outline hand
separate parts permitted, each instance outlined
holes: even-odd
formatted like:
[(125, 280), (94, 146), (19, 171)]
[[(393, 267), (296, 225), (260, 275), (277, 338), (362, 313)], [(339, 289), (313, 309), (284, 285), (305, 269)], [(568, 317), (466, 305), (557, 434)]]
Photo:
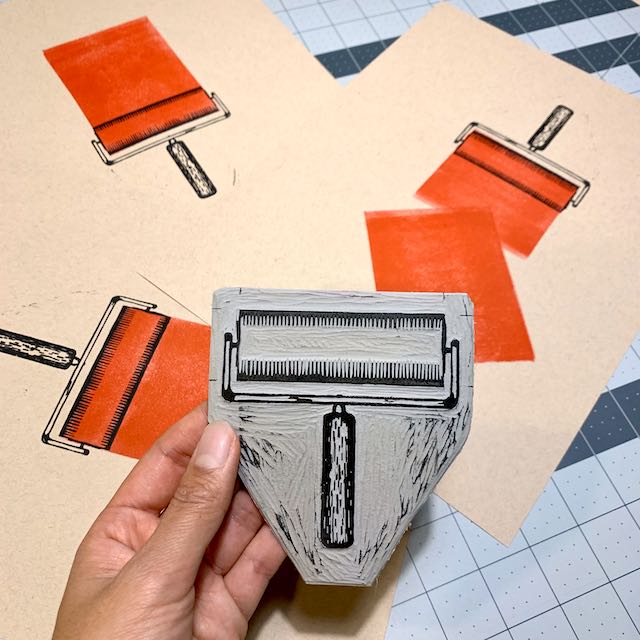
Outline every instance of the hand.
[(208, 425), (204, 404), (181, 420), (163, 435), (136, 465), (89, 531), (78, 549), (58, 615), (53, 638), (57, 640), (181, 639), (216, 640), (245, 638), (248, 623), (269, 581), (284, 559), (284, 552), (245, 490), (235, 490), (240, 448), (237, 436), (225, 422)]

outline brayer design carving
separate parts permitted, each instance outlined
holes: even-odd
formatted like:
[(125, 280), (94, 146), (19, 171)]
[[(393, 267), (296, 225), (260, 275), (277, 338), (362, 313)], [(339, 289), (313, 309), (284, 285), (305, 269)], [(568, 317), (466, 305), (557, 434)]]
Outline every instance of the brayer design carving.
[(332, 411), (324, 416), (323, 423), (322, 473), (321, 490), (321, 527), (320, 538), (324, 547), (347, 547), (353, 544), (354, 528), (355, 442), (356, 435), (355, 424), (355, 417), (347, 412), (344, 405), (335, 405)]
[(473, 341), (473, 316), (469, 299), (464, 294), (407, 294), (224, 289), (214, 294), (212, 356), (210, 387), (210, 417), (227, 419), (237, 428), (242, 441), (241, 478), (308, 583), (369, 584), (390, 555), (410, 521), (465, 441), (471, 416)]

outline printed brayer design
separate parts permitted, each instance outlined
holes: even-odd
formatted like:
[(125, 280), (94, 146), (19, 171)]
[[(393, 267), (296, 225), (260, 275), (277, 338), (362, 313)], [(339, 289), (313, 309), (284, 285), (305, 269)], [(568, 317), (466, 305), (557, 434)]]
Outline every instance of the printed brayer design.
[(144, 17), (48, 49), (43, 53), (87, 118), (97, 137), (93, 144), (101, 159), (107, 164), (113, 164), (165, 142), (169, 153), (200, 199), (216, 194), (216, 188), (185, 143), (177, 138), (185, 134), (227, 118), (231, 113), (215, 93), (207, 94), (148, 19)]
[(224, 289), (214, 294), (211, 379), (209, 397), (211, 419), (226, 419), (239, 430), (242, 446), (240, 476), (306, 581), (316, 583), (369, 584), (386, 562), (416, 509), (422, 504), (465, 440), (471, 413), (473, 311), (468, 296), (461, 294), (410, 294)]
[(541, 154), (573, 115), (573, 110), (561, 105), (556, 107), (525, 145), (519, 143), (481, 124), (472, 121), (454, 141), (459, 144), (454, 152), (417, 191), (416, 196), (426, 202), (437, 206), (487, 208), (492, 212), (501, 242), (507, 248), (523, 256), (529, 256), (556, 216), (570, 204), (577, 207), (590, 187), (589, 182)]
[(208, 357), (210, 330), (208, 326), (169, 317), (154, 311), (156, 305), (125, 297), (113, 297), (82, 354), (78, 357), (74, 349), (30, 337), (11, 331), (0, 329), (0, 352), (61, 369), (74, 369), (41, 436), (44, 443), (87, 455), (91, 447), (139, 458), (163, 431), (207, 397)]

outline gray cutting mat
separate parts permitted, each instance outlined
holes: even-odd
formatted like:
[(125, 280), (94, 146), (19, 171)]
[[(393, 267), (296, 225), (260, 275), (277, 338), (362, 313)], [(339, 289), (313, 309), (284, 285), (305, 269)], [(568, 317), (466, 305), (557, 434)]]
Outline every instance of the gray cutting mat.
[[(530, 0), (450, 0), (451, 4), (511, 34), (588, 72), (599, 76), (629, 93), (640, 95), (640, 7), (632, 0), (553, 0), (545, 2)], [(284, 23), (340, 82), (346, 82), (366, 66), (424, 15), (439, 0), (264, 0)]]

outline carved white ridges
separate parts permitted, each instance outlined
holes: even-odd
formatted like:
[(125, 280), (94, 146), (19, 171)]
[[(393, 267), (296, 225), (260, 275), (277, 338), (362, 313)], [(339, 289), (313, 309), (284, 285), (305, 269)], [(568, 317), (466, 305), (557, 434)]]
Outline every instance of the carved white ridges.
[(467, 437), (471, 418), (473, 373), (473, 311), (465, 294), (322, 292), (243, 289), (223, 289), (214, 294), (212, 354), (209, 412), (212, 419), (227, 419), (241, 436), (240, 477), (305, 580), (311, 583), (370, 584), (387, 561), (413, 516), (451, 463)]

